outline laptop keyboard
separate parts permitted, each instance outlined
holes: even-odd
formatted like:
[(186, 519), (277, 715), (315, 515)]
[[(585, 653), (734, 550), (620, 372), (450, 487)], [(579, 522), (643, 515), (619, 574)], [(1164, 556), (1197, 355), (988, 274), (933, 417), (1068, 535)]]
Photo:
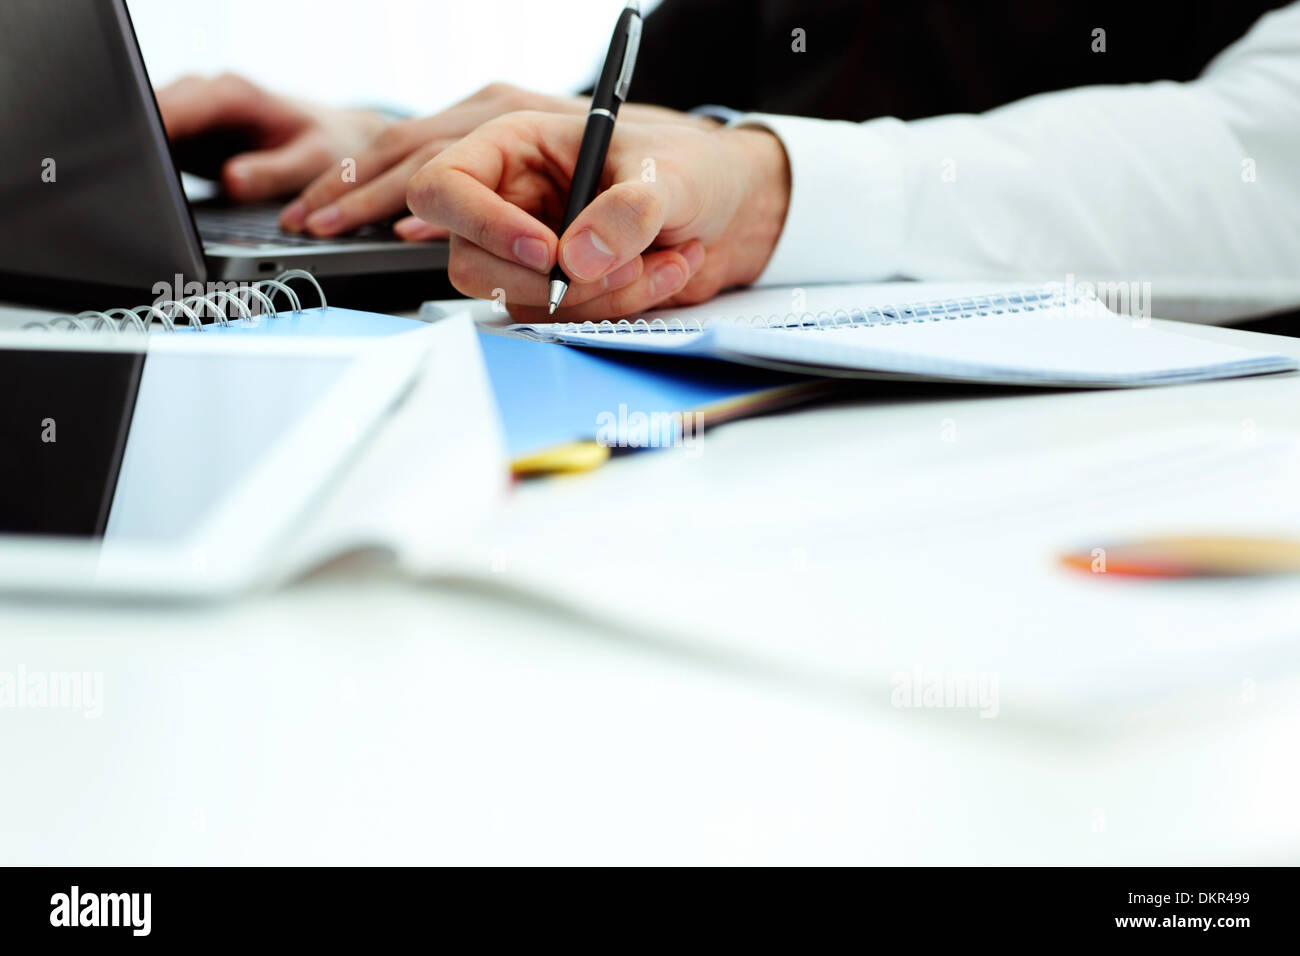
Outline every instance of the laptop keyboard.
[(396, 242), (389, 223), (373, 224), (342, 236), (326, 238), (288, 234), (280, 230), (278, 223), (279, 206), (251, 205), (238, 207), (194, 207), (193, 212), (200, 237), (206, 241), (252, 247), (272, 246), (287, 247), (307, 247), (325, 244), (368, 243), (379, 241)]

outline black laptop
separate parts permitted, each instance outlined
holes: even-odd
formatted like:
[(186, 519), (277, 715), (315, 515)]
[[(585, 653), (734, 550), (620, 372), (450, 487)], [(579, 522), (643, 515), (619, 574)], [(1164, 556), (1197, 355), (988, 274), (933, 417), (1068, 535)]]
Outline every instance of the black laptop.
[(111, 287), (145, 292), (180, 275), (188, 282), (261, 280), (298, 267), (320, 276), (392, 275), (444, 271), (447, 259), (446, 242), (406, 243), (380, 225), (341, 238), (319, 239), (280, 233), (276, 207), (191, 207), (186, 198), (123, 0), (4, 0), (0, 5), (0, 200), (5, 226), (0, 232), (0, 297), (33, 299), (29, 291), (69, 283), (87, 287)]

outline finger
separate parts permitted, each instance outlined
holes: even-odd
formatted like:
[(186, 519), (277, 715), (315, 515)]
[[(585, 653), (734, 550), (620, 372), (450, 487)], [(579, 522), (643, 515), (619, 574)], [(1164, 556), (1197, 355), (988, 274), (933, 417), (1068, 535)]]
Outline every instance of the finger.
[(244, 153), (231, 158), (223, 167), (222, 174), (223, 185), (230, 196), (239, 201), (257, 201), (271, 199), (300, 189), (333, 162), (333, 154), (321, 136), (309, 132), (278, 148)]
[(407, 191), (408, 207), (421, 219), (443, 227), (504, 260), (515, 262), (541, 273), (548, 272), (554, 263), (558, 240), (553, 231), (530, 214), (497, 194), (506, 172), (505, 151), (521, 145), (528, 149), (528, 144), (517, 141), (496, 142), (499, 137), (512, 135), (510, 128), (488, 124), (472, 135), (460, 141), (423, 166), (411, 180)]
[(702, 267), (707, 258), (703, 245), (696, 239), (675, 249), (657, 250), (642, 255), (643, 273), (637, 281), (622, 288), (572, 306), (568, 304), (567, 295), (563, 308), (553, 316), (548, 316), (546, 307), (537, 307), (507, 299), (507, 310), (520, 322), (572, 321), (576, 322), (623, 318), (636, 315), (662, 304), (686, 287), (692, 275)]
[(274, 103), (261, 89), (241, 77), (231, 74), (224, 74), (212, 79), (194, 76), (184, 77), (156, 91), (156, 98), (169, 139), (181, 139), (216, 128), (243, 125), (256, 125), (267, 120), (274, 111)]
[[(304, 230), (306, 219), (315, 211), (329, 205), (340, 195), (353, 188), (357, 184), (347, 182), (343, 177), (340, 170), (328, 169), (311, 181), (294, 200), (289, 203), (281, 210), (279, 221), (281, 228), (287, 232), (296, 233)], [(358, 158), (357, 167), (357, 183), (370, 180), (371, 176), (363, 174), (362, 158)]]
[[(515, 262), (542, 274), (548, 273), (554, 263), (557, 240), (553, 232), (537, 219), (497, 195), (494, 191), (459, 169), (440, 169), (423, 181), (413, 180), (408, 188), (408, 206), (423, 220), (446, 228), (454, 235), (464, 236), (474, 244), (505, 260)], [(438, 165), (437, 158), (429, 165)]]
[[(538, 307), (547, 306), (549, 291), (549, 278), (523, 266), (501, 259), (460, 237), (452, 235), (448, 269), (449, 282), (461, 293), (474, 298), (497, 299), (504, 290), (505, 302)], [(580, 304), (632, 284), (641, 278), (643, 267), (642, 257), (638, 257), (596, 283), (576, 283), (571, 285), (565, 299), (566, 304)]]
[(649, 247), (663, 227), (665, 215), (664, 200), (656, 184), (625, 182), (614, 185), (599, 195), (575, 220), (560, 239), (560, 263), (570, 277), (586, 281), (597, 280)]
[(446, 229), (427, 223), (414, 216), (408, 216), (394, 223), (393, 228), (395, 234), (400, 238), (406, 241), (427, 241), (448, 238), (450, 234)]
[(418, 151), (369, 182), (341, 193), (336, 200), (309, 214), (303, 224), (306, 231), (316, 236), (332, 236), (371, 222), (391, 217), (405, 210), (407, 187), (412, 175), (440, 149), (431, 145)]
[(728, 286), (728, 278), (726, 268), (725, 255), (707, 255), (703, 265), (694, 272), (686, 286), (672, 297), (659, 305), (658, 308), (696, 305), (713, 298)]
[[(353, 179), (345, 179), (338, 170), (326, 170), (307, 185), (299, 196), (281, 211), (280, 226), (287, 231), (294, 232), (303, 230), (307, 218), (317, 211), (333, 204), (340, 196), (364, 186), (394, 167), (400, 160), (414, 154), (408, 144), (395, 145), (391, 134), (382, 134), (373, 146), (356, 157)], [(446, 141), (427, 145), (424, 155), (426, 161), (445, 148)], [(398, 205), (385, 215), (391, 215), (405, 207), (405, 178)], [(414, 164), (405, 175), (408, 180), (418, 166)]]

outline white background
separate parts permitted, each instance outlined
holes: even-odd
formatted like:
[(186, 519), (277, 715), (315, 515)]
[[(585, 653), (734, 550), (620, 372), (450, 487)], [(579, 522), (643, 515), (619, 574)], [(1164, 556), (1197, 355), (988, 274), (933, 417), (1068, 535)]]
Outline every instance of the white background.
[[(560, 3), (515, 0), (214, 0), (203, 4), (173, 0), (127, 0), (152, 81), (159, 86), (186, 73), (238, 72), (278, 91), (338, 104), (391, 105), (421, 114), (433, 112), (460, 99), (489, 82), (500, 80), (548, 93), (573, 93), (594, 79), (624, 0), (564, 0)], [(643, 13), (651, 9), (658, 0), (642, 0)]]

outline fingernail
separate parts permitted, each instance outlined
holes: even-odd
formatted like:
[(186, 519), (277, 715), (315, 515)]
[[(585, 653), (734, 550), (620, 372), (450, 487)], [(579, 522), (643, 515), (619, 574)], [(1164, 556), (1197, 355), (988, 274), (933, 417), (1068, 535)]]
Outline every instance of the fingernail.
[(690, 243), (682, 249), (682, 253), (688, 264), (690, 273), (693, 274), (703, 265), (706, 257), (706, 253), (702, 243), (695, 241)]
[(305, 225), (308, 231), (319, 234), (329, 232), (337, 228), (341, 221), (341, 213), (337, 206), (332, 205), (321, 208), (306, 218)]
[(658, 297), (669, 295), (685, 284), (687, 276), (680, 265), (674, 262), (659, 266), (655, 271), (652, 277), (650, 287), (652, 296)]
[(565, 267), (571, 277), (590, 281), (601, 275), (615, 260), (614, 252), (592, 230), (584, 230), (566, 244), (564, 252)]
[(621, 266), (606, 276), (602, 281), (603, 288), (609, 290), (619, 289), (635, 281), (639, 275), (639, 258)]
[(549, 250), (546, 243), (542, 240), (530, 237), (520, 237), (513, 243), (513, 252), (518, 262), (536, 271), (545, 271), (549, 265)]
[(287, 230), (296, 230), (301, 228), (307, 211), (306, 205), (300, 198), (285, 206), (280, 215), (280, 221), (281, 227)]

